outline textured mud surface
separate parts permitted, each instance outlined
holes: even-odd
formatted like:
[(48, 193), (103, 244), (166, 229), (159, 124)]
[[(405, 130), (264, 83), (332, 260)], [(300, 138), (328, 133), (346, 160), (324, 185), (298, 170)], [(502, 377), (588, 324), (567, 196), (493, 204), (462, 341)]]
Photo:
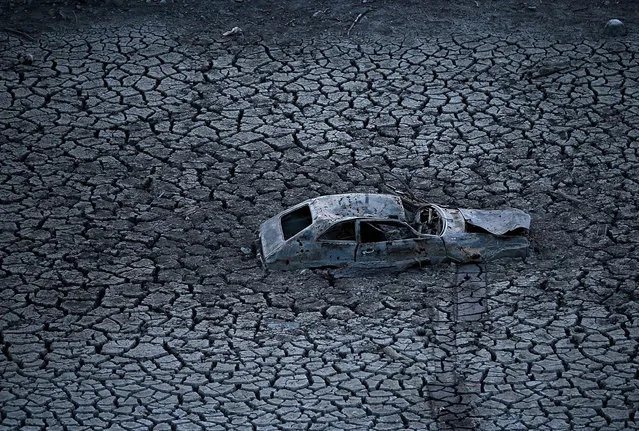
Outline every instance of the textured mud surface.
[[(219, 36), (228, 26), (196, 31), (144, 17), (118, 23), (98, 22), (41, 33), (36, 41), (1, 33), (0, 42), (0, 429), (437, 429), (513, 430), (518, 429), (636, 429), (639, 400), (638, 210), (639, 206), (639, 42), (634, 35), (615, 39), (593, 37), (565, 43), (523, 33), (494, 36), (477, 33), (406, 39), (374, 33), (367, 17), (346, 37), (350, 19), (337, 33), (278, 43), (247, 34), (229, 40)], [(480, 267), (439, 266), (368, 277), (337, 278), (314, 272), (264, 273), (248, 250), (260, 221), (303, 199), (327, 193), (381, 190), (380, 171), (387, 181), (404, 177), (416, 193), (439, 204), (484, 208), (518, 207), (532, 214), (534, 248), (528, 261), (503, 261)]]

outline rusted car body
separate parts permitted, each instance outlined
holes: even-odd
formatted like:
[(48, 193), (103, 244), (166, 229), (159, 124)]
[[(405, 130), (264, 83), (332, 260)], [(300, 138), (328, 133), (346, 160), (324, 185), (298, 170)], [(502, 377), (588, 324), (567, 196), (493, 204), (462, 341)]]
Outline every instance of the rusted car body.
[(301, 202), (264, 222), (260, 227), (258, 251), (265, 268), (282, 269), (355, 267), (361, 269), (387, 267), (403, 268), (418, 264), (435, 264), (448, 261), (460, 263), (480, 262), (505, 257), (525, 257), (529, 247), (527, 236), (531, 216), (518, 209), (498, 210), (454, 209), (388, 194), (353, 193), (323, 196)]

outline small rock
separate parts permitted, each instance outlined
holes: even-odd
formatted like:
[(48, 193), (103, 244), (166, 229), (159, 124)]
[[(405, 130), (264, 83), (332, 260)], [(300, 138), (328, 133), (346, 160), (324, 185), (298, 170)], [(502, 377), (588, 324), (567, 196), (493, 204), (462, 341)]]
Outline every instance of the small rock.
[(621, 36), (626, 34), (626, 29), (623, 22), (618, 19), (610, 19), (605, 26), (605, 32), (610, 36)]
[(241, 247), (240, 250), (243, 254), (249, 256), (253, 254), (250, 248), (246, 247)]

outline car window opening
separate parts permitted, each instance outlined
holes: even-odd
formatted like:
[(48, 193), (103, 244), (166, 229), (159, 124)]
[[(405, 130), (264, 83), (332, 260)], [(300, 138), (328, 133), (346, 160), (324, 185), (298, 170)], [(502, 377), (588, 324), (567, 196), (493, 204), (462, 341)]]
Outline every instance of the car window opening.
[(406, 226), (400, 223), (372, 222), (360, 222), (360, 237), (362, 243), (366, 243), (390, 241), (400, 240), (414, 238), (415, 236), (414, 232)]
[(328, 229), (324, 234), (320, 236), (319, 240), (330, 241), (355, 241), (355, 221), (346, 221), (335, 225)]
[(436, 235), (441, 235), (443, 230), (443, 223), (440, 217), (435, 209), (431, 207), (422, 209), (419, 215), (419, 232), (423, 234)]
[(364, 222), (360, 222), (360, 238), (362, 243), (366, 243), (381, 242), (386, 241), (386, 237), (383, 231), (372, 223)]
[(312, 217), (309, 205), (305, 205), (281, 217), (281, 225), (284, 238), (286, 241), (312, 224)]

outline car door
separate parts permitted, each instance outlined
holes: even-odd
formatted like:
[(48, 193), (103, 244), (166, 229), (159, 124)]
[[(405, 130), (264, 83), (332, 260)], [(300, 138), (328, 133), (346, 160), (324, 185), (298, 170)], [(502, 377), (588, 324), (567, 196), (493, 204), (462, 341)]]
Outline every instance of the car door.
[(353, 263), (357, 246), (356, 237), (356, 225), (355, 220), (349, 220), (336, 223), (323, 232), (318, 238), (318, 242), (320, 251), (319, 262), (323, 266), (331, 266), (338, 267)]
[(420, 235), (405, 223), (398, 221), (381, 221), (359, 220), (357, 225), (358, 241), (356, 256), (356, 262), (365, 266), (405, 266), (418, 263), (438, 263), (444, 261), (446, 254), (441, 237), (433, 235)]
[(460, 263), (465, 263), (487, 261), (499, 258), (508, 257), (526, 257), (530, 243), (526, 237), (508, 236), (498, 236), (487, 233), (465, 233), (446, 234), (444, 237), (447, 254), (450, 260)]

